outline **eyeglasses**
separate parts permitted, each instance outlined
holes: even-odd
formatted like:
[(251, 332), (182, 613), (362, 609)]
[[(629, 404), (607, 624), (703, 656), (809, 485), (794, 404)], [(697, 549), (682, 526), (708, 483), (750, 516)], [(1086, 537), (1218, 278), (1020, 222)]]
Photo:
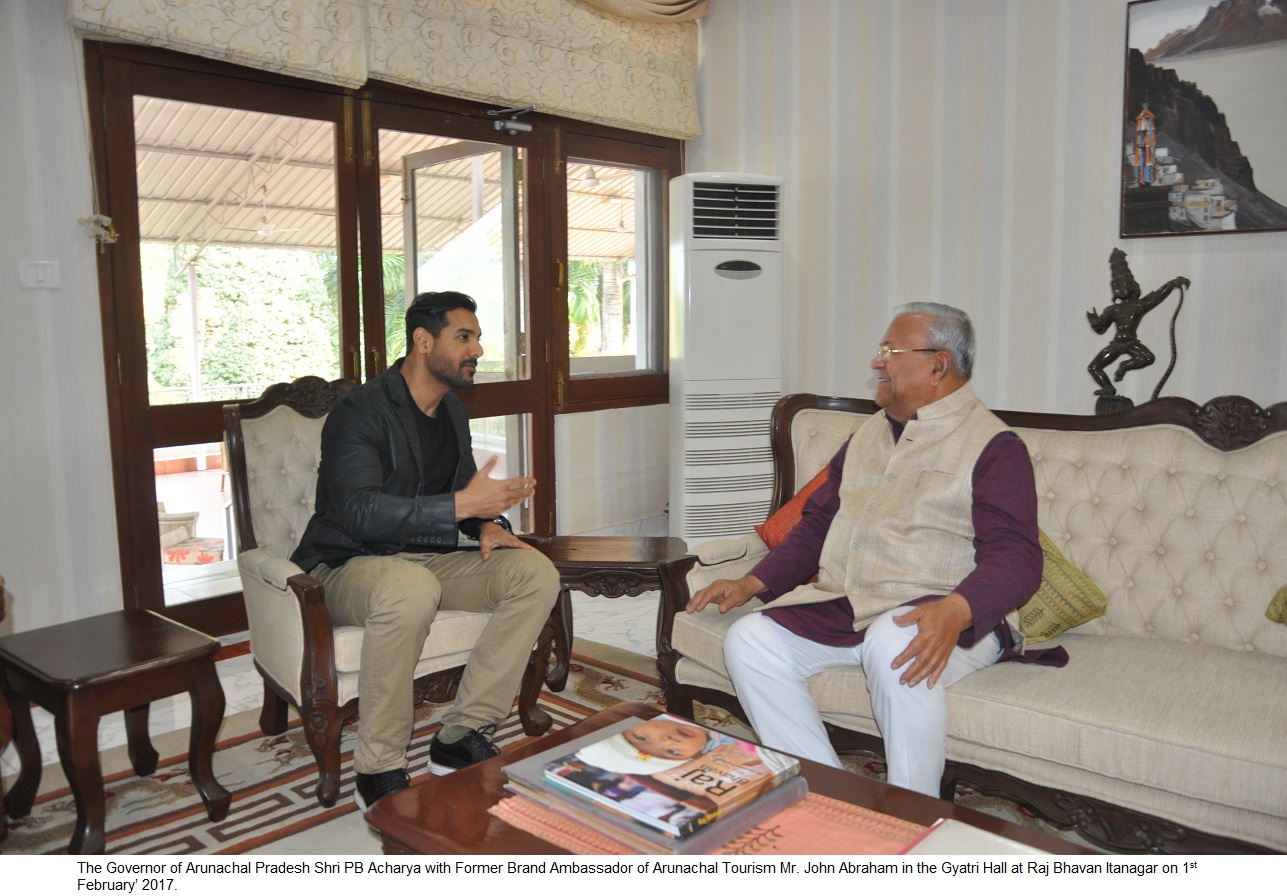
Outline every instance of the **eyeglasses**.
[(897, 354), (913, 352), (924, 352), (933, 353), (941, 350), (933, 348), (923, 348), (901, 349), (892, 348), (886, 345), (881, 345), (876, 352), (876, 356), (880, 357), (883, 361), (888, 362), (893, 354)]

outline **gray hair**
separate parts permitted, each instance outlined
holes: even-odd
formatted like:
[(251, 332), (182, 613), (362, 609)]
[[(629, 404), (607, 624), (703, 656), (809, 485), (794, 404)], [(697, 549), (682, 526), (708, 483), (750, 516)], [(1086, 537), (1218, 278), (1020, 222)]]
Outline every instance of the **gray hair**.
[(975, 350), (975, 339), (972, 325), (967, 314), (958, 308), (934, 302), (913, 302), (897, 306), (894, 310), (895, 316), (906, 314), (923, 315), (930, 318), (926, 328), (927, 336), (933, 348), (949, 353), (954, 367), (959, 375), (966, 380), (971, 379)]

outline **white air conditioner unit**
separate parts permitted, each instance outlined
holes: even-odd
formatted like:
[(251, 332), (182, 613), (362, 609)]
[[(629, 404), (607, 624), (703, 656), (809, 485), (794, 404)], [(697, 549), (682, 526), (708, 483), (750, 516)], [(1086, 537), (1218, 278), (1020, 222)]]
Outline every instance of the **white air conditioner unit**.
[(782, 179), (731, 173), (693, 173), (673, 179), (670, 184), (670, 378), (671, 434), (670, 533), (692, 543), (747, 533), (766, 518), (772, 490), (773, 470), (769, 437), (771, 410), (781, 394), (781, 197)]

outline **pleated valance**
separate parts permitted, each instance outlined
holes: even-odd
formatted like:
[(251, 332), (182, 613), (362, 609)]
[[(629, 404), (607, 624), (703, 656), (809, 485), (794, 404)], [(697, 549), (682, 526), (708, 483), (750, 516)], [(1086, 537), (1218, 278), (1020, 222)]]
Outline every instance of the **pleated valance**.
[(648, 21), (678, 22), (695, 20), (706, 15), (707, 0), (585, 0), (590, 4), (605, 10), (610, 11), (627, 18)]
[(142, 43), (346, 87), (357, 87), (374, 78), (451, 96), (506, 106), (536, 104), (541, 111), (637, 131), (688, 139), (700, 133), (696, 103), (697, 19), (706, 12), (703, 0), (272, 0), (69, 0), (71, 25), (82, 35)]

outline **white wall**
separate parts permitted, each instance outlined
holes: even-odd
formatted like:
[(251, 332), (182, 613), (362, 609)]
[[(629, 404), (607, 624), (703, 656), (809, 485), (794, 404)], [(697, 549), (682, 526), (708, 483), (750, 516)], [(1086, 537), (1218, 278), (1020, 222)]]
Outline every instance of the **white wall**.
[[(119, 608), (122, 603), (108, 434), (95, 248), (76, 220), (93, 212), (80, 47), (63, 21), (64, 3), (0, 0), (0, 158), (5, 161), (0, 170), (0, 381), (3, 385), (3, 412), (0, 416), (0, 574), (5, 578), (15, 630), (20, 630)], [(19, 289), (19, 261), (54, 260), (61, 268), (61, 287), (47, 290)]]
[[(1146, 292), (1179, 274), (1193, 281), (1177, 323), (1178, 363), (1162, 392), (1202, 402), (1223, 394), (1242, 394), (1264, 405), (1287, 399), (1287, 359), (1283, 350), (1287, 233), (1122, 239), (1117, 236), (1126, 0), (716, 0), (702, 25), (699, 91), (703, 136), (689, 147), (687, 170), (729, 170), (784, 177), (784, 243), (787, 260), (784, 341), (785, 390), (869, 396), (875, 387), (867, 366), (895, 303), (927, 299), (960, 306), (973, 315), (981, 344), (974, 382), (982, 398), (996, 408), (1092, 414), (1095, 387), (1085, 367), (1110, 338), (1092, 333), (1084, 312), (1110, 304), (1108, 254), (1121, 246)], [(1173, 297), (1145, 318), (1138, 334), (1159, 358), (1154, 367), (1129, 373), (1119, 390), (1138, 403), (1148, 399), (1170, 360), (1168, 325), (1177, 300)]]
[(669, 408), (663, 405), (559, 415), (556, 419), (556, 456), (558, 460), (556, 495), (559, 517), (558, 534), (669, 535), (665, 510), (669, 488)]

